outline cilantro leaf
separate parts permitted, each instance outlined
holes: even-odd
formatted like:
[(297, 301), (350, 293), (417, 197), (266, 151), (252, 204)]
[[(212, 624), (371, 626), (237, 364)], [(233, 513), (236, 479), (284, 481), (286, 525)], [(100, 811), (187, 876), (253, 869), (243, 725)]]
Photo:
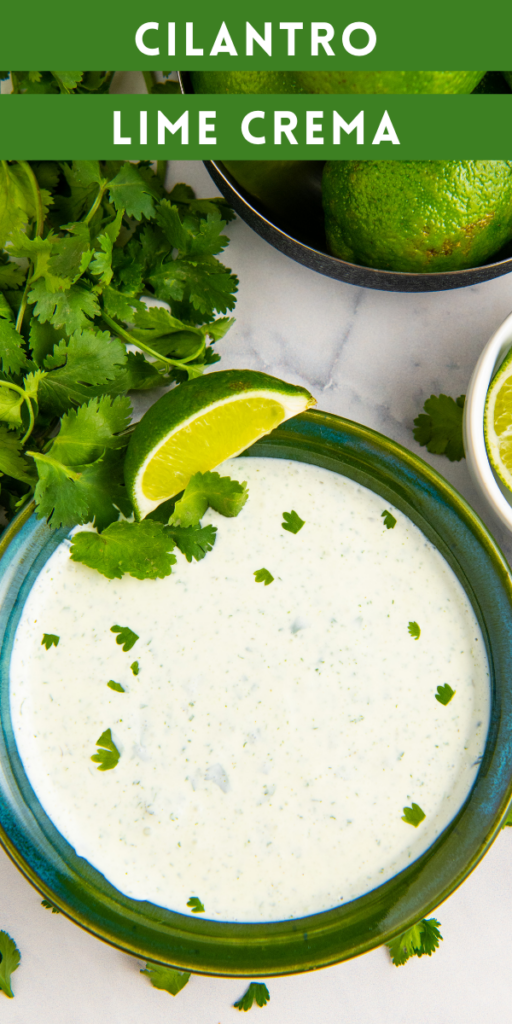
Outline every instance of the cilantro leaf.
[(125, 163), (114, 178), (110, 181), (108, 186), (110, 202), (114, 205), (117, 211), (124, 210), (128, 216), (139, 221), (143, 215), (150, 220), (155, 214), (155, 209), (153, 201), (154, 190), (144, 180), (133, 165), (129, 163)]
[(167, 531), (174, 541), (177, 547), (186, 558), (189, 563), (194, 559), (198, 561), (203, 559), (207, 552), (211, 551), (216, 539), (217, 528), (210, 524), (204, 527), (198, 526), (183, 527), (169, 526)]
[(91, 756), (91, 760), (98, 763), (98, 771), (113, 770), (117, 765), (120, 758), (120, 753), (112, 739), (111, 728), (104, 731), (96, 742), (98, 748), (98, 752)]
[(247, 1011), (252, 1008), (254, 1001), (259, 1008), (264, 1006), (270, 1001), (270, 995), (267, 986), (262, 983), (251, 982), (248, 988), (240, 1000), (239, 1000), (232, 1005), (240, 1011)]
[(402, 966), (413, 956), (432, 955), (439, 946), (442, 937), (439, 930), (441, 922), (433, 918), (420, 921), (388, 943), (388, 947), (394, 966)]
[[(27, 356), (23, 347), (23, 338), (13, 325), (6, 319), (0, 318), (0, 361), (2, 371), (7, 374), (19, 374), (22, 369), (28, 366)], [(2, 317), (2, 312), (0, 309), (0, 317)]]
[(50, 449), (52, 457), (69, 466), (80, 466), (97, 460), (104, 452), (106, 448), (126, 448), (127, 439), (118, 436), (129, 425), (131, 414), (131, 405), (128, 397), (118, 397), (113, 399), (108, 395), (92, 399), (77, 409), (71, 409), (62, 416), (60, 430)]
[(384, 510), (381, 514), (381, 516), (384, 520), (384, 525), (388, 530), (394, 528), (397, 521), (395, 517), (388, 510)]
[(46, 899), (41, 900), (41, 905), (47, 909), (51, 909), (52, 913), (55, 914), (59, 914), (61, 910), (52, 903)]
[(116, 644), (121, 645), (124, 652), (127, 652), (132, 649), (134, 645), (139, 638), (139, 636), (127, 626), (113, 625), (110, 631), (119, 635), (116, 638)]
[(183, 972), (147, 961), (145, 969), (141, 969), (141, 973), (147, 975), (153, 987), (166, 991), (175, 996), (183, 989), (190, 979), (190, 972), (185, 971)]
[(465, 396), (461, 395), (456, 400), (443, 394), (438, 396), (432, 395), (424, 403), (425, 412), (420, 414), (414, 421), (415, 427), (412, 434), (419, 445), (426, 446), (429, 452), (437, 454), (445, 454), (452, 461), (460, 461), (464, 456), (464, 452), (462, 432), (463, 412)]
[(61, 292), (52, 293), (47, 287), (45, 281), (41, 278), (34, 283), (28, 297), (30, 304), (35, 304), (34, 315), (43, 323), (48, 321), (57, 328), (65, 328), (68, 335), (91, 326), (91, 320), (100, 315), (100, 308), (96, 296), (78, 284), (74, 284), (71, 288)]
[(425, 819), (426, 815), (419, 806), (419, 805), (413, 802), (410, 807), (407, 806), (403, 808), (404, 814), (401, 820), (417, 828), (421, 822)]
[(97, 528), (103, 529), (118, 520), (119, 510), (128, 512), (130, 508), (123, 479), (122, 453), (108, 450), (94, 462), (81, 466), (69, 467), (51, 455), (45, 455), (33, 451), (29, 452), (36, 462), (38, 479), (34, 494), (37, 518), (46, 518), (51, 526), (72, 526), (94, 521)]
[(76, 87), (83, 77), (84, 73), (83, 71), (51, 71), (52, 74), (59, 84), (62, 92), (69, 93), (76, 89)]
[(286, 512), (282, 513), (284, 522), (281, 523), (282, 528), (287, 531), (296, 534), (300, 531), (305, 524), (305, 521), (300, 518), (296, 512), (293, 509), (290, 513)]
[(191, 896), (187, 902), (187, 907), (191, 908), (192, 913), (202, 913), (205, 911), (205, 907), (199, 898), (195, 896)]
[[(31, 484), (36, 480), (31, 466), (23, 456), (20, 442), (13, 431), (9, 431), (4, 425), (0, 424), (0, 472), (17, 480)], [(14, 395), (15, 393), (0, 387), (0, 418), (2, 418), (2, 410), (1, 399), (3, 398), (4, 392), (8, 395)]]
[(447, 684), (445, 684), (437, 687), (437, 691), (435, 695), (435, 699), (440, 703), (446, 706), (452, 699), (456, 692)]
[(176, 558), (171, 552), (175, 545), (171, 535), (163, 524), (147, 519), (139, 523), (123, 521), (111, 523), (101, 534), (87, 531), (74, 534), (70, 554), (71, 558), (99, 571), (109, 579), (121, 578), (126, 572), (138, 579), (150, 579), (163, 578), (171, 573), (171, 566), (176, 562)]
[(178, 259), (168, 261), (161, 261), (159, 266), (148, 275), (147, 279), (153, 287), (157, 297), (172, 304), (175, 302), (189, 305), (202, 316), (207, 317), (215, 311), (225, 313), (234, 308), (236, 301), (234, 297), (238, 287), (238, 278), (213, 257), (197, 257), (193, 260)]
[(24, 230), (30, 221), (36, 214), (32, 189), (28, 178), (22, 167), (18, 164), (10, 164), (3, 159), (0, 163), (0, 248), (4, 247), (6, 242), (15, 230)]
[(120, 693), (126, 692), (124, 687), (120, 684), (114, 681), (115, 680), (110, 680), (107, 682), (107, 686), (113, 690), (117, 692), (122, 692)]
[(196, 526), (209, 506), (221, 514), (228, 517), (233, 517), (239, 514), (248, 497), (246, 482), (241, 483), (228, 477), (222, 477), (216, 472), (196, 473), (190, 480), (180, 500), (176, 502), (175, 508), (170, 520), (170, 525), (180, 525), (181, 527)]
[(1, 957), (0, 966), (0, 991), (4, 992), (9, 998), (13, 998), (13, 994), (11, 986), (11, 975), (18, 967), (20, 962), (21, 956), (15, 942), (3, 929), (0, 933), (0, 953)]
[(139, 665), (138, 661), (134, 661), (130, 666), (132, 673), (136, 676), (138, 676), (140, 670), (139, 669)]
[(124, 345), (118, 339), (111, 339), (108, 333), (91, 330), (74, 332), (67, 343), (64, 339), (54, 348), (53, 353), (45, 359), (44, 366), (48, 372), (40, 386), (39, 394), (41, 409), (61, 413), (67, 411), (71, 405), (79, 405), (96, 395), (109, 392), (110, 384), (114, 383), (126, 364), (127, 359)]
[(263, 582), (265, 586), (271, 584), (274, 580), (274, 578), (268, 570), (263, 568), (254, 572), (255, 581), (258, 583)]
[(421, 630), (418, 624), (414, 621), (410, 621), (408, 624), (408, 631), (410, 636), (416, 640), (418, 640), (421, 634)]
[(57, 635), (44, 633), (41, 643), (42, 647), (44, 645), (47, 651), (52, 646), (57, 647), (59, 643), (60, 637)]

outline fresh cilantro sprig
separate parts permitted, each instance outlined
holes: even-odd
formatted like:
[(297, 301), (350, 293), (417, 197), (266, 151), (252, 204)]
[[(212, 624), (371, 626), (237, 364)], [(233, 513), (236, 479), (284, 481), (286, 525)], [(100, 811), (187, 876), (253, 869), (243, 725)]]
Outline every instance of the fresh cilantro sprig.
[(270, 995), (267, 986), (262, 983), (251, 982), (248, 988), (240, 1000), (239, 1000), (232, 1005), (240, 1011), (249, 1011), (255, 1002), (258, 1007), (264, 1007), (270, 1000)]
[(425, 446), (430, 453), (446, 455), (450, 461), (460, 461), (464, 456), (462, 427), (465, 396), (462, 395), (455, 399), (441, 393), (439, 396), (432, 395), (424, 402), (424, 413), (420, 413), (414, 420), (414, 426), (413, 435), (418, 444)]
[(160, 965), (155, 963), (147, 962), (145, 968), (140, 973), (145, 974), (149, 979), (153, 987), (166, 991), (175, 996), (185, 987), (190, 978), (190, 972), (184, 971), (180, 971)]
[(440, 922), (434, 918), (422, 920), (387, 944), (394, 966), (400, 966), (404, 964), (413, 956), (432, 955), (439, 946), (439, 942), (443, 940), (439, 930)]
[(14, 995), (11, 985), (11, 975), (18, 967), (20, 962), (21, 956), (15, 942), (3, 929), (0, 933), (0, 990), (11, 999)]
[[(131, 404), (126, 394), (192, 379), (218, 359), (213, 347), (230, 327), (238, 279), (217, 258), (229, 241), (221, 232), (232, 214), (224, 199), (198, 200), (189, 186), (179, 185), (166, 194), (160, 166), (155, 174), (148, 161), (135, 165), (118, 161), (4, 162), (0, 163), (0, 500), (7, 522), (30, 497), (35, 501), (37, 515), (56, 527), (93, 523), (100, 535), (115, 524), (103, 543), (97, 536), (75, 541), (75, 558), (82, 547), (91, 566), (101, 561), (111, 579), (120, 539), (119, 517), (131, 518), (132, 509), (124, 486), (123, 463), (130, 434)], [(135, 531), (126, 534), (127, 563), (144, 577), (159, 575), (170, 549), (161, 550), (170, 535), (163, 535), (143, 567), (134, 563)], [(60, 88), (93, 87), (86, 73), (27, 73), (41, 92), (60, 75)], [(203, 556), (213, 543), (211, 530), (196, 537), (175, 535), (172, 542), (191, 557)], [(149, 308), (141, 299), (144, 294), (167, 305)]]

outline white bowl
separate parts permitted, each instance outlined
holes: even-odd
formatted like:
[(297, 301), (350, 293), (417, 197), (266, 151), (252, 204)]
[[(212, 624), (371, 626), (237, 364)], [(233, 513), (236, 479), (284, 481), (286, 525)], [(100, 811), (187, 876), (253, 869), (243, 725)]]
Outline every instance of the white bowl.
[(493, 376), (512, 346), (512, 314), (510, 314), (491, 338), (483, 350), (474, 370), (466, 397), (463, 422), (464, 448), (469, 470), (474, 482), (497, 518), (512, 531), (512, 493), (505, 488), (494, 473), (488, 458), (484, 436), (484, 410), (487, 392)]

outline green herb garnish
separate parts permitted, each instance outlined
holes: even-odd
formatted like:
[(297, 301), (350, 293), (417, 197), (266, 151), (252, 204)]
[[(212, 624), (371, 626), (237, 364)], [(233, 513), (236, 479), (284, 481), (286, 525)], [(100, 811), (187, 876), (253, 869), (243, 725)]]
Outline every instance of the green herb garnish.
[(111, 632), (119, 634), (116, 638), (116, 643), (122, 646), (123, 651), (127, 652), (132, 649), (132, 648), (139, 638), (140, 637), (127, 626), (113, 625), (110, 630)]
[(439, 930), (440, 922), (434, 918), (422, 920), (387, 944), (391, 955), (392, 961), (395, 966), (403, 965), (413, 956), (432, 955), (437, 949), (442, 938)]
[(421, 822), (425, 819), (426, 815), (417, 803), (412, 802), (411, 808), (407, 806), (403, 808), (404, 814), (401, 820), (417, 828)]
[(437, 691), (435, 695), (435, 699), (440, 703), (446, 706), (452, 699), (456, 692), (448, 684), (444, 684), (437, 687)]
[(465, 396), (461, 395), (456, 400), (444, 394), (438, 396), (432, 395), (424, 403), (424, 413), (419, 414), (414, 421), (413, 436), (420, 445), (425, 446), (430, 453), (446, 455), (450, 461), (460, 461), (464, 456), (462, 427)]
[(381, 516), (384, 520), (384, 525), (388, 530), (394, 528), (397, 521), (395, 517), (388, 510), (384, 510), (381, 514)]
[(271, 574), (266, 568), (263, 568), (254, 572), (255, 582), (259, 583), (263, 582), (265, 586), (270, 584), (274, 581), (274, 577)]
[(140, 670), (138, 661), (134, 661), (130, 666), (132, 673), (136, 676), (138, 676)]
[(117, 692), (121, 692), (122, 693), (126, 692), (124, 687), (119, 683), (118, 683), (113, 680), (109, 680), (107, 684), (108, 687)]
[(11, 975), (18, 967), (20, 962), (21, 956), (15, 942), (3, 929), (0, 933), (0, 991), (10, 998), (13, 998), (13, 993), (11, 985)]
[[(140, 522), (119, 521), (111, 524), (100, 534), (90, 531), (81, 531), (74, 534), (70, 551), (70, 558), (97, 570), (109, 579), (120, 578), (126, 573), (138, 579), (150, 579), (163, 578), (170, 574), (172, 565), (176, 563), (176, 558), (171, 552), (176, 544), (169, 530), (160, 523), (147, 519)], [(130, 646), (122, 648), (128, 651), (135, 641)]]
[(415, 639), (415, 640), (419, 639), (421, 634), (421, 630), (417, 622), (411, 620), (408, 624), (408, 631), (411, 637)]
[(181, 498), (177, 501), (169, 522), (171, 526), (190, 527), (196, 527), (209, 507), (226, 517), (233, 517), (238, 515), (248, 498), (248, 490), (245, 482), (241, 483), (228, 477), (222, 477), (216, 472), (196, 473), (189, 482)]
[(169, 992), (173, 996), (177, 995), (186, 985), (190, 978), (190, 972), (183, 972), (154, 963), (147, 962), (145, 969), (141, 969), (141, 973), (147, 975), (153, 987)]
[(267, 986), (262, 983), (256, 983), (252, 982), (240, 1000), (234, 1003), (234, 1007), (239, 1009), (239, 1011), (249, 1011), (255, 1002), (257, 1006), (262, 1007), (266, 1005), (270, 999), (270, 995)]
[(57, 907), (52, 903), (46, 899), (44, 899), (40, 902), (42, 906), (47, 909), (51, 909), (52, 913), (57, 914), (61, 913), (60, 912), (59, 908)]
[(41, 645), (45, 646), (46, 650), (48, 650), (53, 646), (57, 647), (59, 643), (60, 637), (56, 635), (44, 633), (42, 638)]
[(110, 728), (103, 732), (96, 743), (99, 749), (97, 753), (91, 756), (91, 760), (98, 763), (98, 770), (101, 771), (111, 770), (115, 768), (119, 762), (120, 754), (113, 741)]
[(284, 511), (282, 514), (284, 522), (280, 523), (283, 529), (294, 534), (297, 534), (305, 524), (305, 521), (300, 518), (296, 512), (293, 510), (289, 513)]
[(195, 896), (191, 896), (187, 902), (187, 906), (191, 909), (193, 913), (202, 913), (205, 911), (205, 907), (199, 898)]

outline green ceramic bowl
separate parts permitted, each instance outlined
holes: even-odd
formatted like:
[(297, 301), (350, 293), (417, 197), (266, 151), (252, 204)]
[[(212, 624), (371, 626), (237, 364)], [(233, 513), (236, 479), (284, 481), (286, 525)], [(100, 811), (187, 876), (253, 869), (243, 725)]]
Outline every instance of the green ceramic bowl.
[(467, 877), (489, 847), (505, 814), (512, 792), (512, 581), (508, 565), (480, 520), (448, 483), (420, 459), (383, 436), (357, 424), (320, 412), (309, 412), (287, 422), (251, 449), (249, 454), (309, 462), (350, 477), (399, 507), (441, 552), (458, 576), (475, 610), (485, 640), (491, 674), (492, 704), (490, 727), (481, 767), (472, 791), (457, 815), (423, 856), (385, 883), (363, 896), (335, 909), (300, 919), (258, 924), (217, 922), (185, 916), (146, 902), (135, 901), (119, 893), (64, 840), (42, 809), (26, 777), (16, 749), (10, 717), (9, 696), (9, 669), (12, 643), (23, 605), (40, 569), (68, 531), (52, 531), (27, 510), (6, 530), (0, 546), (0, 635), (3, 643), (0, 667), (0, 839), (13, 860), (32, 883), (74, 921), (102, 939), (136, 956), (196, 972), (227, 976), (261, 977), (306, 971), (342, 961), (384, 943), (432, 911)]

